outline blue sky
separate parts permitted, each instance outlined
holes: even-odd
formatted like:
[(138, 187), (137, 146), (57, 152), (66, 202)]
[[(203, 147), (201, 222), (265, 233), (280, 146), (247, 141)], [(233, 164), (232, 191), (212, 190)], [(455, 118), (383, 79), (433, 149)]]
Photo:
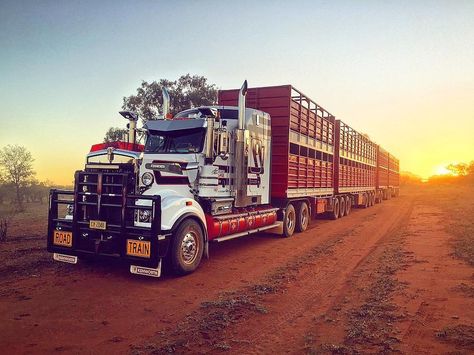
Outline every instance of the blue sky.
[(118, 114), (123, 97), (133, 93), (142, 80), (173, 79), (186, 73), (203, 75), (222, 88), (236, 88), (247, 78), (251, 87), (290, 83), (337, 116), (382, 144), (401, 158), (402, 168), (427, 176), (438, 166), (452, 161), (473, 159), (474, 104), (474, 1), (143, 1), (1, 1), (0, 6), (0, 90), (1, 118), (0, 145), (20, 143), (32, 151), (39, 177), (66, 183), (72, 180), (73, 171), (82, 167), (84, 156), (92, 144), (100, 141), (108, 127), (126, 124)]

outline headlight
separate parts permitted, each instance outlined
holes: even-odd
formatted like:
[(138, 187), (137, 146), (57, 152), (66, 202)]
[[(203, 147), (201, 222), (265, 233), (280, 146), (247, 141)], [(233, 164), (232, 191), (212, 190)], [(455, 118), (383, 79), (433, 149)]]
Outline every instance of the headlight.
[(141, 181), (142, 179), (142, 182), (145, 186), (149, 186), (153, 184), (154, 180), (154, 178), (153, 174), (149, 172), (145, 172), (142, 176)]
[(138, 221), (140, 222), (149, 223), (151, 219), (151, 211), (149, 210), (138, 210)]

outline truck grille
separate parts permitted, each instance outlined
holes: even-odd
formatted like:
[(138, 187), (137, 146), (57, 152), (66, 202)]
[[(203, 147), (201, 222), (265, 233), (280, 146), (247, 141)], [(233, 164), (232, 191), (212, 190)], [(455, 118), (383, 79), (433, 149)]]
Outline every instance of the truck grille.
[[(158, 238), (161, 228), (161, 196), (143, 196), (134, 194), (135, 180), (135, 174), (130, 171), (89, 171), (76, 171), (74, 191), (60, 190), (51, 189), (48, 223), (48, 251), (76, 255), (92, 254), (122, 258), (137, 265), (154, 267), (158, 264), (160, 249)], [(150, 243), (151, 253), (149, 257), (145, 258), (127, 254), (127, 240), (138, 240)], [(53, 241), (54, 230), (55, 231), (72, 232), (72, 245), (68, 246), (55, 245)], [(148, 210), (150, 214), (150, 223), (143, 226), (137, 226), (135, 222), (135, 213), (140, 210)], [(72, 218), (63, 217), (66, 204), (73, 204), (74, 209)], [(148, 205), (143, 205), (144, 201), (149, 201)]]

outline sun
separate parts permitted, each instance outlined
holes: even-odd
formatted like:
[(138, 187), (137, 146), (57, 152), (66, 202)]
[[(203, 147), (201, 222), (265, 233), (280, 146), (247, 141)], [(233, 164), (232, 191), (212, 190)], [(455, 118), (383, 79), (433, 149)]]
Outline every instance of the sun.
[(453, 175), (452, 171), (448, 170), (445, 165), (436, 167), (435, 171), (436, 175)]

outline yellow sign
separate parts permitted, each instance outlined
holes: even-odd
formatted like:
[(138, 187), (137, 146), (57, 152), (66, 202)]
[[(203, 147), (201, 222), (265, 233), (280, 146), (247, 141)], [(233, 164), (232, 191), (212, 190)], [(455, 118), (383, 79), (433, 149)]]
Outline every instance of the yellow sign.
[(143, 241), (127, 239), (127, 255), (142, 257), (150, 258), (150, 255), (151, 245), (150, 241)]
[(72, 247), (72, 232), (59, 230), (54, 230), (53, 240), (53, 244), (62, 246), (71, 247)]

